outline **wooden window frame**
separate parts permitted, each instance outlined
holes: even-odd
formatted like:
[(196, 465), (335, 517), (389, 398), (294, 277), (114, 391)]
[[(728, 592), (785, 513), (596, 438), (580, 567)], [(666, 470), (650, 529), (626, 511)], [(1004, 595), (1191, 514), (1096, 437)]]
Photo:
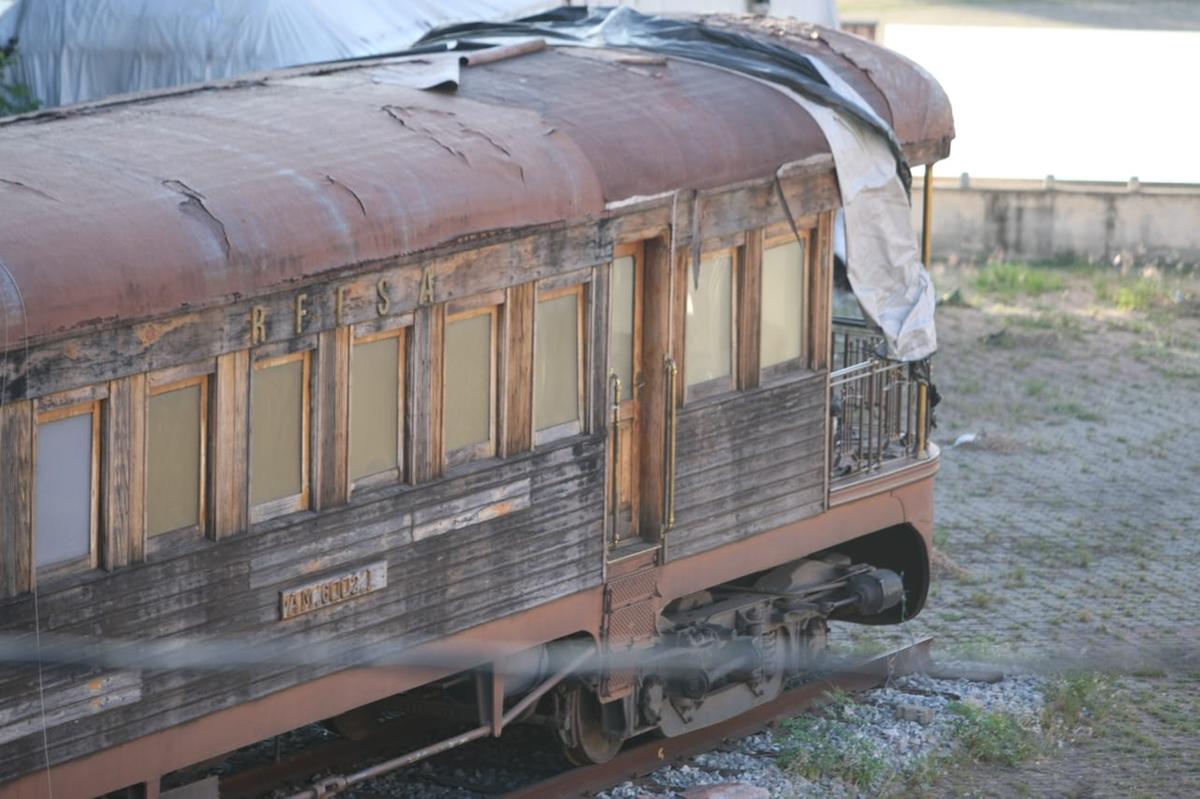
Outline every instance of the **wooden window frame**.
[(447, 304), (445, 320), (446, 329), (453, 323), (486, 314), (491, 314), (489, 401), (489, 440), (450, 451), (446, 451), (445, 438), (446, 413), (445, 334), (442, 338), (442, 374), (440, 382), (441, 434), (442, 463), (449, 469), (471, 462), (494, 457), (498, 454), (500, 402), (500, 368), (502, 353), (500, 339), (504, 306), (503, 300), (504, 296), (502, 291)]
[[(760, 354), (758, 366), (761, 384), (784, 381), (793, 376), (809, 370), (809, 311), (810, 303), (809, 290), (815, 231), (807, 229), (801, 230), (800, 242), (789, 226), (774, 226), (765, 231), (761, 250), (760, 273), (765, 262), (766, 251), (772, 247), (796, 243), (800, 243), (803, 256), (801, 267), (801, 285), (804, 292), (798, 309), (801, 329), (800, 356), (767, 366), (761, 364)], [(760, 301), (758, 318), (753, 321), (759, 325), (759, 337), (761, 343), (761, 327), (763, 323), (762, 306)], [(765, 280), (760, 277), (758, 290), (765, 291)]]
[(588, 362), (587, 356), (588, 346), (587, 338), (588, 282), (578, 282), (572, 284), (550, 288), (539, 284), (534, 301), (534, 356), (535, 368), (532, 374), (536, 376), (536, 364), (538, 340), (538, 304), (572, 295), (576, 296), (577, 358), (577, 416), (575, 420), (563, 423), (541, 430), (537, 429), (537, 412), (536, 403), (532, 403), (534, 442), (535, 447), (580, 434), (584, 431), (584, 422), (587, 412), (587, 395), (586, 386)]
[[(247, 430), (249, 442), (253, 440), (252, 434), (254, 379), (255, 372), (297, 360), (302, 362), (301, 443), (301, 489), (300, 493), (249, 506), (249, 520), (251, 525), (283, 515), (308, 509), (311, 501), (311, 462), (312, 388), (311, 384), (313, 349), (306, 349), (284, 354), (265, 354), (252, 358), (249, 391), (250, 402), (247, 409), (248, 421)], [(252, 467), (248, 469), (247, 493), (254, 478)], [(252, 466), (252, 443), (246, 452)]]
[[(107, 388), (96, 386), (59, 393), (38, 399), (34, 421), (33, 456), (32, 547), (29, 559), (37, 578), (44, 581), (59, 576), (98, 568), (100, 563), (100, 500), (102, 425), (102, 402), (107, 396)], [(92, 423), (90, 491), (89, 503), (90, 522), (88, 554), (82, 557), (38, 567), (36, 562), (38, 523), (36, 518), (38, 477), (36, 456), (41, 425), (85, 415), (91, 415)]]
[[(209, 416), (211, 399), (212, 369), (211, 364), (205, 363), (196, 374), (197, 367), (185, 367), (162, 370), (148, 376), (146, 407), (146, 467), (145, 471), (146, 491), (143, 526), (146, 554), (150, 555), (178, 540), (204, 536), (208, 530), (209, 478), (209, 457), (210, 435)], [(149, 529), (149, 443), (152, 432), (149, 426), (149, 403), (153, 397), (195, 385), (200, 387), (199, 507), (196, 524), (152, 534)]]
[(691, 284), (693, 263), (687, 258), (682, 265), (682, 290), (680, 294), (679, 317), (682, 321), (679, 332), (681, 340), (680, 351), (683, 356), (680, 380), (683, 390), (683, 404), (687, 405), (733, 393), (738, 390), (740, 325), (742, 321), (740, 312), (739, 291), (741, 273), (744, 268), (745, 249), (743, 236), (732, 243), (724, 241), (716, 242), (726, 246), (714, 246), (701, 249), (700, 261), (727, 254), (731, 256), (730, 292), (731, 314), (730, 371), (728, 375), (692, 385), (687, 382), (686, 338), (687, 334), (687, 296)]
[[(643, 342), (643, 292), (645, 276), (645, 240), (615, 245), (612, 260), (609, 264), (611, 269), (617, 259), (625, 257), (633, 258), (634, 264), (633, 340), (631, 344), (633, 360), (631, 364), (632, 373), (630, 377), (632, 382), (629, 398), (620, 400), (624, 403), (638, 398), (638, 391), (643, 381), (641, 358)], [(613, 310), (615, 306), (611, 295), (615, 282), (610, 273), (609, 282), (609, 319), (606, 327), (610, 339), (608, 345), (609, 367), (605, 374), (612, 374), (612, 346), (611, 341), (613, 322)], [(610, 411), (611, 399), (608, 395), (608, 385), (606, 381), (604, 407)]]
[[(411, 315), (407, 315), (404, 323), (381, 329), (376, 325), (355, 325), (352, 329), (349, 365), (346, 372), (349, 383), (346, 410), (347, 450), (345, 459), (346, 477), (351, 497), (355, 490), (402, 482), (406, 479), (405, 464), (408, 451), (406, 440), (408, 374)], [(396, 461), (393, 467), (354, 479), (350, 474), (351, 428), (353, 424), (353, 414), (351, 410), (354, 389), (352, 380), (354, 351), (355, 346), (368, 344), (390, 338), (398, 338), (398, 392), (396, 404), (397, 424)]]

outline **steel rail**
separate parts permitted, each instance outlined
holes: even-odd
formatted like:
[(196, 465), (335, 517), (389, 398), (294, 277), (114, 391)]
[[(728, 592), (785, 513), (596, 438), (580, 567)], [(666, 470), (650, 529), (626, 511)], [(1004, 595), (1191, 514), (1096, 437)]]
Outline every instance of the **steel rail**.
[(648, 774), (669, 763), (710, 750), (726, 739), (746, 736), (757, 732), (773, 721), (792, 715), (817, 702), (832, 690), (861, 691), (885, 683), (889, 678), (925, 669), (929, 666), (933, 638), (923, 638), (909, 646), (888, 652), (845, 670), (813, 681), (785, 693), (777, 699), (754, 708), (729, 720), (673, 738), (658, 738), (624, 750), (608, 763), (577, 768), (534, 784), (500, 795), (506, 799), (544, 799), (591, 795), (627, 780)]
[[(887, 679), (929, 667), (932, 638), (924, 638), (909, 646), (877, 656), (788, 691), (779, 698), (726, 721), (674, 738), (655, 739), (628, 747), (609, 763), (577, 768), (502, 795), (511, 799), (578, 796), (603, 790), (632, 777), (643, 776), (670, 762), (712, 749), (724, 739), (754, 734), (772, 721), (795, 714), (813, 704), (833, 689), (855, 691), (877, 686)], [(491, 737), (491, 725), (483, 725), (421, 749), (404, 751), (411, 745), (411, 720), (405, 719), (385, 723), (365, 741), (338, 740), (317, 745), (278, 762), (251, 769), (220, 780), (222, 796), (245, 797), (260, 795), (287, 782), (287, 777), (350, 766), (373, 756), (387, 759), (349, 775), (331, 775), (292, 795), (296, 797), (328, 797), (363, 781), (477, 739)], [(595, 652), (582, 653), (540, 686), (539, 697), (585, 658)], [(536, 700), (527, 698), (504, 714), (505, 726)]]

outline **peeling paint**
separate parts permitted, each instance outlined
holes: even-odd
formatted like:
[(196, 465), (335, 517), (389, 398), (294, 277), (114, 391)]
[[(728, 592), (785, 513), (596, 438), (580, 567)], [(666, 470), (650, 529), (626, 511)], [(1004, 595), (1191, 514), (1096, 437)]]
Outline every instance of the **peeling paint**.
[(363, 216), (367, 217), (367, 211), (364, 203), (358, 194), (350, 187), (328, 174), (323, 177), (332, 185), (341, 188), (353, 198), (357, 204)]
[(0, 178), (0, 184), (12, 187), (17, 189), (26, 191), (48, 200), (55, 202), (60, 202), (57, 198), (41, 190), (20, 181), (4, 178)]
[(171, 190), (183, 195), (185, 199), (179, 203), (179, 207), (184, 214), (192, 216), (215, 228), (219, 235), (225, 260), (229, 260), (231, 249), (231, 244), (224, 223), (212, 213), (205, 203), (205, 197), (182, 182), (174, 179), (161, 180), (162, 185)]

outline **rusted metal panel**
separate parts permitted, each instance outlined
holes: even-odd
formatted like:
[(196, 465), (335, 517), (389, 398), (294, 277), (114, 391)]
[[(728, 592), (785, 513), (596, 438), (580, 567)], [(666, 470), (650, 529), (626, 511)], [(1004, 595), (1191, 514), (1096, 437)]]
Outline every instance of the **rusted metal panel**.
[[(584, 58), (552, 49), (464, 69), (458, 94), (421, 91), (377, 79), (378, 62), (340, 70), (278, 73), (253, 80), (57, 111), (0, 127), (0, 254), (4, 258), (3, 326), (7, 345), (120, 320), (147, 318), (263, 292), (295, 281), (431, 248), (469, 234), (602, 215), (605, 202), (681, 189), (708, 188), (771, 175), (782, 164), (829, 152), (813, 120), (783, 94), (748, 78), (691, 62)], [(818, 47), (835, 69), (893, 121), (903, 142), (944, 139), (953, 134), (948, 104), (936, 81), (902, 58), (842, 33), (821, 29), (817, 40), (788, 35), (785, 42), (799, 49)]]

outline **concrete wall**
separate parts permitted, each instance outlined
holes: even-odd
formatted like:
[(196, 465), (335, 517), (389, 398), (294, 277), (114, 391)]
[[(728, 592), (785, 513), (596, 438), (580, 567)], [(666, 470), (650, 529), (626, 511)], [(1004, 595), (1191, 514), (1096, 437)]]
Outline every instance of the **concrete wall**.
[[(993, 258), (1034, 261), (1057, 260), (1110, 261), (1120, 254), (1123, 262), (1200, 266), (1200, 185), (1102, 183), (961, 179), (934, 178), (933, 222), (934, 258), (956, 257), (974, 260)], [(920, 194), (921, 179), (914, 180), (913, 224), (920, 230), (921, 222)]]

